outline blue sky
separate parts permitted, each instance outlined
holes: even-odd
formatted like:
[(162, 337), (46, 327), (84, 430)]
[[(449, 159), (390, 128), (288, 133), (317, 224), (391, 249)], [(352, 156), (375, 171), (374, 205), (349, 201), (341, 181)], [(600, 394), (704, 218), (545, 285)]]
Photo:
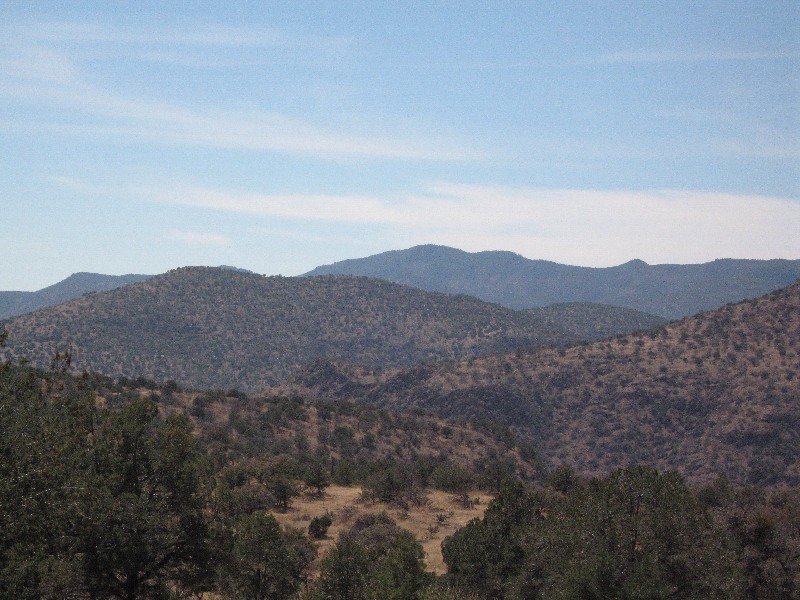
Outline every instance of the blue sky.
[(800, 259), (800, 3), (795, 1), (461, 2), (0, 2), (0, 265), (0, 289), (36, 290), (78, 271), (156, 273), (187, 264), (231, 264), (267, 274), (297, 275), (321, 264), (430, 242), (472, 250), (501, 249), (568, 264), (608, 267), (637, 257), (652, 263), (694, 263), (723, 257)]

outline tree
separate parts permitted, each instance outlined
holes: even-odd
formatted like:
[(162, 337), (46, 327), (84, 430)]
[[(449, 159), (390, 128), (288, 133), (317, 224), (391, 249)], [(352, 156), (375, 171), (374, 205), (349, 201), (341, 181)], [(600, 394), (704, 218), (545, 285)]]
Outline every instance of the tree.
[[(0, 597), (24, 600), (70, 597), (84, 592), (80, 551), (80, 537), (86, 522), (88, 435), (91, 427), (92, 399), (77, 386), (75, 381), (63, 372), (44, 373), (3, 361), (0, 365)], [(0, 345), (5, 340), (4, 331), (0, 329)]]
[(316, 583), (313, 598), (318, 598), (326, 600), (364, 600), (368, 574), (371, 566), (365, 549), (355, 541), (341, 540), (338, 544), (329, 552), (321, 564), (319, 577)]
[(314, 547), (304, 535), (294, 530), (282, 531), (277, 521), (272, 515), (260, 513), (239, 516), (229, 534), (230, 538), (229, 553), (222, 559), (218, 574), (220, 589), (232, 598), (247, 600), (283, 600), (292, 596), (304, 580), (305, 574), (315, 555)]
[(290, 478), (287, 474), (281, 473), (275, 473), (268, 482), (268, 488), (275, 500), (275, 508), (280, 511), (284, 512), (288, 511), (291, 499), (299, 495), (300, 490), (294, 480)]
[(681, 477), (674, 473), (659, 474), (646, 466), (618, 470), (604, 480), (594, 480), (559, 493), (530, 493), (518, 484), (506, 484), (481, 519), (475, 519), (443, 543), (443, 555), (449, 571), (448, 577), (456, 586), (477, 591), (487, 598), (529, 599), (546, 598), (735, 598), (739, 594), (741, 581), (734, 549), (725, 534), (716, 527), (707, 512), (693, 496)]
[(323, 539), (326, 535), (329, 528), (332, 523), (331, 515), (327, 513), (319, 517), (315, 517), (310, 521), (308, 529), (309, 535), (315, 539)]
[(464, 508), (471, 507), (469, 493), (475, 484), (472, 474), (455, 464), (449, 461), (444, 461), (433, 469), (429, 479), (433, 487), (456, 494)]
[(401, 529), (386, 513), (364, 515), (358, 518), (347, 532), (341, 535), (336, 547), (322, 562), (320, 576), (313, 597), (338, 600), (415, 600), (430, 580), (424, 569), (423, 550), (410, 533)]
[[(562, 595), (631, 598), (732, 598), (738, 593), (740, 582), (737, 574), (733, 549), (677, 473), (660, 474), (650, 467), (634, 467), (618, 470), (606, 479), (597, 481), (568, 495), (529, 538), (527, 571), (541, 573), (540, 585), (535, 586), (544, 597)], [(559, 564), (560, 570), (553, 570), (552, 564)]]
[(420, 544), (416, 542), (412, 534), (406, 531), (400, 531), (389, 548), (373, 569), (367, 582), (366, 597), (370, 600), (408, 600), (417, 599), (421, 590), (431, 581), (424, 569), (424, 552)]
[(331, 481), (329, 471), (321, 460), (313, 460), (308, 466), (305, 471), (304, 477), (304, 481), (306, 485), (314, 489), (317, 496), (324, 496), (324, 490), (330, 485)]
[(521, 482), (505, 480), (498, 495), (489, 505), (483, 519), (474, 519), (452, 536), (445, 539), (442, 544), (443, 557), (447, 565), (450, 579), (465, 589), (469, 589), (491, 598), (504, 597), (504, 591), (521, 570), (525, 559), (525, 530), (540, 518), (540, 497), (530, 493)]
[(157, 408), (151, 400), (139, 399), (119, 411), (102, 413), (96, 432), (92, 452), (90, 521), (83, 545), (87, 586), (94, 598), (118, 598), (126, 600), (163, 597), (171, 588), (197, 589), (208, 583), (208, 526), (204, 513), (209, 482), (207, 460), (199, 444), (192, 436), (187, 418), (175, 415), (159, 420)]

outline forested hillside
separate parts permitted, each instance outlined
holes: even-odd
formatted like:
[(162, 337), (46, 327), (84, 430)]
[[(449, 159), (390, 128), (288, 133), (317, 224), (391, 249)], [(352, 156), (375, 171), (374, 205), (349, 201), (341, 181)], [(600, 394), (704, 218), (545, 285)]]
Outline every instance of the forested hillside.
[(652, 331), (564, 349), (540, 349), (376, 373), (338, 364), (319, 364), (298, 374), (289, 390), (310, 395), (356, 399), (396, 409), (418, 407), (446, 416), (485, 416), (505, 421), (536, 445), (549, 464), (572, 463), (581, 473), (601, 475), (623, 465), (646, 463), (661, 469), (677, 469), (694, 481), (708, 481), (722, 473), (733, 481), (761, 485), (800, 483), (800, 282), (769, 295), (685, 319)]
[(171, 379), (196, 388), (237, 388), (253, 391), (287, 376), (292, 370), (323, 357), (372, 366), (409, 366), (424, 361), (462, 358), (534, 345), (560, 345), (577, 338), (553, 320), (489, 304), (470, 297), (438, 294), (373, 279), (350, 277), (299, 278), (267, 277), (217, 268), (194, 267), (178, 269), (131, 286), (83, 297), (65, 304), (19, 317), (8, 322), (9, 350), (17, 357), (26, 357), (35, 365), (46, 366), (55, 351), (71, 348), (74, 366), (114, 376), (144, 377), (160, 381)]
[(321, 266), (309, 272), (307, 276), (335, 274), (363, 275), (401, 283), (432, 291), (467, 294), (516, 309), (539, 307), (560, 303), (585, 302), (627, 307), (669, 319), (676, 319), (730, 303), (753, 298), (783, 287), (800, 278), (800, 260), (748, 260), (724, 259), (702, 264), (676, 265), (649, 265), (639, 259), (609, 268), (592, 268), (564, 265), (542, 260), (531, 260), (510, 252), (497, 251), (469, 253), (449, 247), (427, 245)]
[[(145, 380), (116, 382), (89, 374), (77, 379), (68, 375), (69, 356), (58, 355), (47, 373), (5, 362), (0, 366), (0, 597), (25, 600), (113, 598), (121, 600), (153, 600), (186, 596), (288, 600), (415, 598), (422, 600), (547, 599), (597, 590), (617, 598), (654, 594), (741, 600), (797, 597), (800, 567), (797, 488), (769, 492), (734, 487), (724, 480), (693, 490), (677, 473), (660, 473), (645, 467), (624, 468), (599, 479), (585, 480), (566, 465), (533, 485), (519, 481), (519, 471), (480, 465), (507, 465), (497, 450), (509, 446), (467, 426), (443, 423), (422, 415), (393, 415), (364, 405), (307, 403), (299, 398), (264, 398), (255, 403), (239, 392), (185, 393), (171, 383), (158, 388)], [(430, 573), (422, 545), (450, 527), (457, 510), (462, 525), (440, 543), (445, 574)], [(474, 507), (476, 484), (497, 493), (484, 512)], [(451, 496), (437, 494), (434, 506), (427, 485), (450, 491)], [(449, 456), (425, 455), (438, 441)], [(353, 502), (332, 504), (344, 492)], [(360, 487), (349, 494), (343, 478)], [(380, 457), (395, 444), (400, 452)], [(339, 481), (335, 493), (326, 492), (333, 481)], [(425, 530), (416, 520), (429, 515)]]

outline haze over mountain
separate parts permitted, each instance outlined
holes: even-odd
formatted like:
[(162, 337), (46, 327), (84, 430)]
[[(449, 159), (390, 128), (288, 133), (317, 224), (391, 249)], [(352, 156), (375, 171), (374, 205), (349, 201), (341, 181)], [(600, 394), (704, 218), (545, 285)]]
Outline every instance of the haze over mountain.
[(84, 272), (78, 272), (57, 283), (34, 292), (14, 291), (0, 291), (0, 319), (4, 319), (66, 302), (87, 293), (109, 290), (149, 279), (151, 275), (130, 274), (118, 276)]
[[(70, 302), (15, 318), (8, 323), (8, 349), (18, 356), (27, 356), (34, 364), (46, 366), (56, 350), (73, 349), (73, 366), (114, 376), (145, 377), (161, 381), (171, 379), (193, 387), (256, 390), (289, 374), (291, 370), (323, 357), (372, 366), (410, 366), (423, 361), (456, 359), (535, 345), (562, 345), (582, 338), (576, 334), (580, 324), (562, 325), (550, 313), (541, 317), (535, 312), (516, 311), (470, 297), (433, 293), (381, 280), (346, 276), (306, 278), (265, 277), (222, 268), (190, 267), (171, 271), (130, 286), (78, 298)], [(652, 323), (651, 317), (636, 315), (627, 330)], [(591, 327), (585, 327), (589, 337), (597, 336)]]
[(532, 260), (510, 252), (498, 251), (470, 253), (444, 246), (424, 245), (404, 250), (386, 252), (365, 258), (347, 260), (313, 269), (306, 276), (345, 274), (375, 277), (432, 291), (467, 294), (515, 309), (538, 307), (567, 302), (591, 302), (631, 308), (672, 320), (761, 295), (788, 285), (800, 277), (800, 260), (761, 260), (723, 259), (701, 264), (673, 265), (649, 265), (639, 259), (609, 268), (593, 268), (564, 265), (542, 260)]
[(764, 485), (800, 483), (800, 281), (759, 298), (687, 318), (653, 331), (562, 349), (540, 349), (377, 373), (342, 364), (320, 363), (296, 374), (292, 385), (282, 389), (314, 397), (356, 399), (395, 409), (423, 408), (443, 416), (482, 416), (506, 421), (535, 444), (551, 466), (567, 462), (586, 474), (600, 475), (627, 464), (648, 463), (662, 470), (677, 469), (695, 481), (709, 481), (719, 473), (739, 483)]

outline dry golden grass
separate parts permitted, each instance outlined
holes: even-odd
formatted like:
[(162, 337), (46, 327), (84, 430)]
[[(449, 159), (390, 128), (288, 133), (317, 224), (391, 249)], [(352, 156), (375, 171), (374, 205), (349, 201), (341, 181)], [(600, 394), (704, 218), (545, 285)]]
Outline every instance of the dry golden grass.
[(317, 541), (319, 561), (334, 544), (340, 533), (347, 530), (361, 514), (386, 512), (403, 528), (412, 533), (423, 546), (427, 568), (438, 575), (446, 572), (441, 551), (441, 542), (472, 519), (482, 516), (491, 499), (491, 495), (481, 492), (472, 493), (470, 497), (478, 499), (478, 503), (471, 508), (465, 508), (449, 493), (433, 490), (428, 492), (425, 503), (409, 506), (408, 510), (382, 503), (361, 500), (361, 487), (331, 486), (326, 491), (324, 497), (304, 496), (294, 500), (289, 511), (275, 514), (279, 522), (285, 526), (306, 530), (311, 519), (329, 513), (333, 521), (325, 539)]

